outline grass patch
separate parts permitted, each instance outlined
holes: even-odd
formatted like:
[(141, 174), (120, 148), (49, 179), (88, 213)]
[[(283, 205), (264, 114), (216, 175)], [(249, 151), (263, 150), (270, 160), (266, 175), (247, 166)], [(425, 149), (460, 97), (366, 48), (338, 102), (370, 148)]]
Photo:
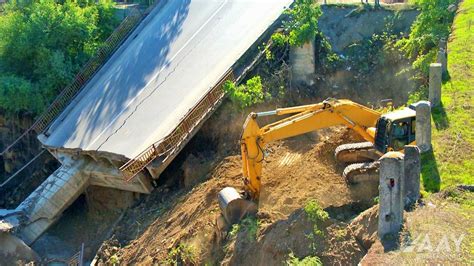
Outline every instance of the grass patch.
[(432, 110), (433, 125), (432, 135), (433, 153), (423, 155), (422, 177), (425, 190), (434, 191), (458, 184), (473, 184), (474, 178), (474, 109), (473, 105), (474, 81), (474, 0), (464, 0), (459, 7), (458, 14), (453, 23), (453, 29), (448, 46), (449, 50), (448, 57), (448, 68), (449, 76), (442, 86), (442, 105)]

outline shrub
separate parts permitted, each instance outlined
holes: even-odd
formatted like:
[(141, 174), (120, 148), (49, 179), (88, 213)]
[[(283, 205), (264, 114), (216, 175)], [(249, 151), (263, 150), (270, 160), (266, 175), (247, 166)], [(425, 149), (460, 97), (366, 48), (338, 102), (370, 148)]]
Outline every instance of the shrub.
[(326, 221), (329, 217), (328, 213), (321, 208), (319, 204), (316, 200), (312, 200), (308, 201), (304, 208), (306, 214), (311, 221), (314, 222)]
[(410, 36), (397, 42), (397, 47), (404, 51), (408, 57), (414, 60), (413, 67), (418, 70), (425, 78), (428, 74), (429, 68), (429, 64), (435, 60), (439, 42), (440, 40), (448, 37), (450, 30), (450, 26), (454, 17), (454, 13), (447, 8), (452, 4), (456, 3), (456, 0), (414, 0), (413, 2), (419, 7), (421, 11), (411, 28)]
[(304, 208), (304, 210), (309, 220), (314, 223), (313, 231), (314, 235), (321, 236), (323, 235), (323, 232), (318, 228), (317, 223), (319, 222), (326, 221), (329, 217), (328, 213), (322, 209), (316, 200), (311, 200), (309, 201), (308, 201)]
[(319, 31), (318, 25), (318, 21), (322, 13), (321, 9), (317, 1), (311, 0), (296, 0), (293, 8), (286, 12), (290, 19), (284, 23), (285, 28), (288, 33), (288, 40), (290, 45), (295, 46), (300, 46), (309, 41), (314, 40), (314, 39)]
[(247, 231), (247, 239), (250, 241), (252, 241), (256, 239), (258, 231), (260, 225), (260, 221), (254, 217), (248, 217), (242, 220), (242, 227), (246, 229)]
[(260, 227), (260, 221), (254, 217), (248, 217), (244, 219), (238, 224), (234, 224), (231, 229), (230, 233), (229, 231), (229, 236), (232, 238), (236, 237), (237, 235), (241, 230), (245, 230), (246, 234), (246, 238), (248, 241), (252, 241), (256, 239), (259, 227)]
[(272, 41), (276, 46), (281, 47), (285, 46), (288, 42), (289, 41), (287, 36), (284, 34), (280, 32), (276, 32), (278, 33), (274, 33), (271, 37)]
[(179, 244), (179, 245), (170, 250), (169, 254), (168, 252), (168, 257), (166, 261), (166, 265), (197, 265), (195, 250), (193, 246), (182, 243)]
[(319, 257), (315, 256), (308, 256), (302, 259), (298, 259), (297, 256), (296, 258), (293, 252), (289, 254), (289, 258), (287, 259), (286, 264), (290, 266), (318, 266), (323, 265)]
[(237, 85), (233, 82), (229, 81), (225, 82), (223, 88), (227, 95), (228, 94), (232, 102), (233, 102), (241, 108), (245, 108), (255, 104), (260, 103), (264, 101), (265, 95), (263, 91), (263, 88), (260, 76), (256, 76), (246, 81), (246, 85)]

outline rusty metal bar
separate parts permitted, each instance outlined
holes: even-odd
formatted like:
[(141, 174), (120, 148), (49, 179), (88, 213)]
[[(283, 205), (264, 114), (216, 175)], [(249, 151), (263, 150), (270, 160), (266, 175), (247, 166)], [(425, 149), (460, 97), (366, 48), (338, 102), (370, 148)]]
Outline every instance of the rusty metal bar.
[[(185, 140), (193, 130), (212, 109), (215, 108), (218, 103), (224, 96), (223, 85), (226, 80), (234, 80), (233, 72), (231, 68), (222, 76), (216, 84), (185, 116), (176, 127), (169, 135), (153, 144), (137, 156), (126, 163), (120, 168), (126, 181), (130, 181), (151, 162), (156, 158), (160, 156), (168, 156)], [(158, 150), (154, 147), (161, 147)]]

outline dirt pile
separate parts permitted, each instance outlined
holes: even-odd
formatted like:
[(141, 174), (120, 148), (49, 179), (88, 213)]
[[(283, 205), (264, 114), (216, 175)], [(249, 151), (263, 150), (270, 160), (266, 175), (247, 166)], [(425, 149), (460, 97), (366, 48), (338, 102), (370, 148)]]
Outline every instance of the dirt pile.
[[(216, 263), (225, 262), (231, 264), (243, 263), (258, 250), (260, 261), (264, 264), (270, 256), (274, 262), (284, 262), (292, 250), (296, 256), (303, 256), (312, 250), (307, 247), (313, 242), (305, 237), (312, 227), (300, 209), (311, 199), (317, 200), (323, 208), (327, 208), (334, 218), (346, 220), (359, 212), (358, 208), (350, 207), (342, 212), (332, 211), (343, 206), (352, 206), (357, 200), (341, 175), (343, 166), (336, 165), (333, 154), (337, 145), (354, 140), (353, 134), (345, 129), (331, 129), (325, 131), (275, 143), (268, 147), (269, 154), (264, 165), (263, 189), (259, 206), (258, 222), (255, 240), (247, 245), (235, 238), (229, 238), (226, 232), (220, 231), (216, 223), (220, 213), (216, 198), (218, 191), (227, 186), (242, 187), (240, 155), (230, 156), (219, 163), (211, 172), (209, 180), (189, 190), (181, 190), (173, 191), (168, 188), (162, 187), (126, 213), (123, 221), (113, 234), (118, 241), (99, 252), (103, 262), (113, 259), (125, 264), (146, 264), (163, 263), (170, 259), (170, 254), (179, 246), (191, 247), (194, 263)], [(360, 258), (365, 254), (365, 250), (349, 232), (345, 223), (331, 218), (329, 223), (322, 225), (326, 237), (313, 241), (317, 243), (316, 253), (326, 262), (337, 260), (349, 262), (351, 258)], [(358, 210), (350, 214), (351, 209)], [(115, 246), (122, 246), (119, 250)]]
[(390, 10), (390, 8), (381, 9), (359, 8), (352, 6), (322, 6), (323, 14), (319, 22), (321, 30), (328, 39), (333, 49), (337, 53), (341, 53), (349, 46), (359, 41), (369, 38), (374, 34), (381, 34), (385, 31), (389, 30), (394, 33), (408, 33), (412, 24), (419, 12), (414, 9)]
[(248, 265), (250, 261), (252, 265), (280, 265), (289, 259), (290, 254), (297, 258), (303, 258), (309, 256), (318, 256), (325, 266), (336, 262), (346, 265), (356, 265), (359, 260), (364, 256), (365, 251), (347, 229), (346, 224), (333, 219), (323, 222), (316, 223), (317, 228), (321, 228), (322, 234), (318, 235), (313, 234), (315, 224), (310, 220), (303, 209), (298, 209), (289, 216), (288, 219), (276, 221), (276, 222), (260, 228), (261, 232), (257, 239), (253, 240), (249, 235), (248, 229), (240, 231), (236, 239), (232, 240), (230, 245), (227, 249), (227, 255), (223, 262), (224, 265)]

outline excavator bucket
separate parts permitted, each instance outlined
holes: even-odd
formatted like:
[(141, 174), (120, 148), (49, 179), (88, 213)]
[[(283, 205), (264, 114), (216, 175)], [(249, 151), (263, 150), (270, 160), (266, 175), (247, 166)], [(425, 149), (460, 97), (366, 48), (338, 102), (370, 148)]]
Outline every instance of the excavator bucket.
[(218, 198), (219, 206), (224, 217), (226, 221), (230, 224), (234, 224), (239, 222), (243, 218), (250, 215), (256, 215), (257, 211), (257, 203), (242, 198), (242, 197), (235, 188), (230, 187), (226, 187), (218, 193)]

